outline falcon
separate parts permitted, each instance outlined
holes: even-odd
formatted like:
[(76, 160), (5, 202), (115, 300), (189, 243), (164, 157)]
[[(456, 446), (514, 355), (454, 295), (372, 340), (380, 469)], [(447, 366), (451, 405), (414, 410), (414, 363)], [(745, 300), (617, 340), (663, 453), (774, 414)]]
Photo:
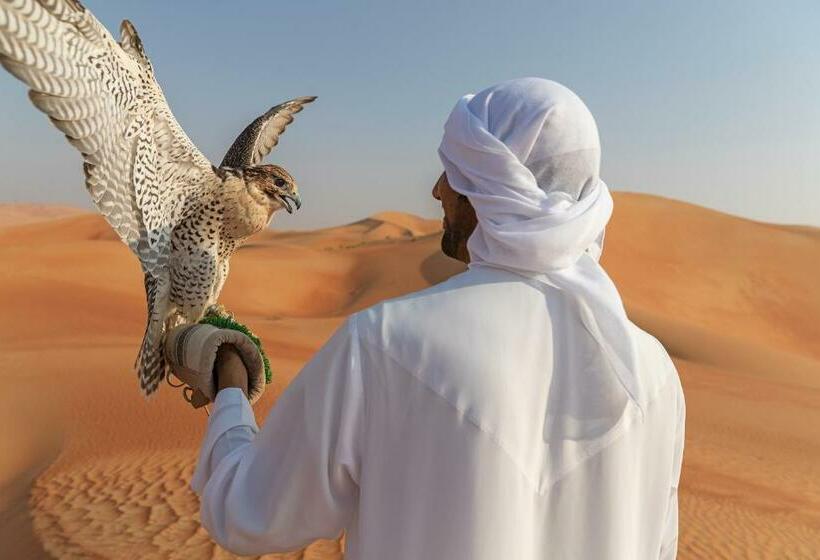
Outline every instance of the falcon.
[(300, 97), (275, 106), (246, 127), (228, 151), (219, 167), (213, 166), (188, 137), (171, 112), (133, 24), (123, 20), (119, 43), (78, 0), (0, 0), (0, 64), (29, 87), (30, 99), (83, 155), (86, 187), (96, 206), (124, 243), (140, 259), (147, 301), (147, 324), (135, 365), (141, 389), (146, 396), (154, 393), (167, 373), (163, 349), (167, 331), (178, 324), (198, 321), (218, 297), (229, 271), (229, 258), (248, 237), (268, 226), (274, 213), (282, 209), (290, 213), (301, 207), (296, 182), (283, 167), (261, 164), (299, 111), (316, 97)]

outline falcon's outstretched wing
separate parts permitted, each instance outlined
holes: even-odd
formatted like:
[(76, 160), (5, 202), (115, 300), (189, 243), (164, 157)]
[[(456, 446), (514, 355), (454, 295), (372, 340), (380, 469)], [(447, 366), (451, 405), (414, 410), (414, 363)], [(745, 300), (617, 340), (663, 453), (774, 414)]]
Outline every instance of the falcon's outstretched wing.
[(123, 21), (122, 41), (119, 45), (97, 19), (76, 0), (0, 0), (0, 64), (31, 88), (30, 97), (83, 155), (87, 189), (97, 207), (121, 238), (140, 259), (144, 271), (149, 313), (149, 321), (138, 361), (141, 385), (146, 393), (152, 393), (165, 373), (161, 345), (168, 308), (170, 233), (200, 197), (202, 190), (217, 180), (210, 163), (188, 138), (172, 114), (132, 24)]
[(100, 22), (76, 0), (0, 0), (0, 64), (28, 85), (32, 102), (48, 116), (85, 158), (86, 185), (97, 207), (126, 244), (141, 257), (139, 243), (155, 244), (161, 231), (179, 220), (186, 199), (212, 171), (210, 163), (192, 143), (172, 115), (133, 26), (124, 21), (122, 45), (118, 44)]
[(226, 154), (220, 166), (225, 167), (239, 168), (258, 165), (271, 151), (278, 144), (279, 138), (286, 128), (294, 119), (294, 115), (302, 110), (304, 105), (312, 102), (317, 98), (314, 96), (307, 96), (293, 99), (277, 105), (251, 123), (237, 138)]

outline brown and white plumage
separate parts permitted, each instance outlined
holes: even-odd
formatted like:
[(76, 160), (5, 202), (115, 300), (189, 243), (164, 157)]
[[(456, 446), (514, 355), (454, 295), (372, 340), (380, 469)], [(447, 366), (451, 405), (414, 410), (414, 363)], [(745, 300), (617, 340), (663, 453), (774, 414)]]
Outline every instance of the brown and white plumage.
[(272, 108), (245, 128), (226, 154), (220, 167), (244, 167), (258, 165), (279, 142), (279, 137), (293, 120), (296, 113), (302, 111), (304, 105), (315, 100), (316, 96), (306, 96), (287, 101)]
[(146, 394), (153, 393), (164, 376), (166, 367), (162, 350), (166, 330), (175, 323), (197, 321), (208, 306), (215, 303), (228, 272), (228, 258), (246, 237), (264, 228), (278, 208), (292, 211), (291, 202), (299, 204), (295, 181), (279, 166), (257, 166), (277, 143), (279, 136), (302, 106), (315, 98), (301, 98), (281, 104), (252, 123), (230, 148), (227, 169), (215, 168), (195, 146), (173, 116), (134, 27), (124, 20), (119, 43), (78, 0), (0, 0), (0, 64), (30, 87), (30, 99), (65, 134), (71, 144), (82, 153), (87, 188), (97, 208), (142, 263), (149, 318), (136, 365), (141, 387)]

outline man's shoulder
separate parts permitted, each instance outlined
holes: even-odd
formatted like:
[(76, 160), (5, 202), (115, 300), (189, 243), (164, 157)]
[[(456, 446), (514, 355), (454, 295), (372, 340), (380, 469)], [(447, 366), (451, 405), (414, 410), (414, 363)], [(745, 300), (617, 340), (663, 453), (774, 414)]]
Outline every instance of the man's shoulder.
[(355, 313), (354, 317), (359, 333), (371, 340), (377, 340), (388, 334), (397, 334), (397, 330), (407, 336), (417, 330), (424, 330), (423, 326), (431, 319), (430, 315), (448, 315), (448, 305), (452, 300), (453, 291), (462, 288), (466, 283), (466, 273), (460, 273), (438, 284), (433, 285), (418, 291), (385, 300)]
[(638, 350), (638, 364), (642, 377), (642, 382), (645, 386), (646, 398), (652, 400), (665, 389), (668, 383), (673, 382), (680, 386), (679, 376), (675, 365), (670, 355), (662, 343), (654, 336), (633, 323), (632, 330)]
[(415, 292), (381, 302), (356, 314), (357, 325), (362, 334), (371, 341), (386, 345), (417, 339), (429, 342), (433, 338), (448, 338), (454, 328), (463, 334), (470, 333), (489, 336), (510, 323), (504, 319), (522, 309), (530, 309), (536, 300), (544, 297), (512, 273), (481, 267), (477, 267), (453, 276), (443, 282)]

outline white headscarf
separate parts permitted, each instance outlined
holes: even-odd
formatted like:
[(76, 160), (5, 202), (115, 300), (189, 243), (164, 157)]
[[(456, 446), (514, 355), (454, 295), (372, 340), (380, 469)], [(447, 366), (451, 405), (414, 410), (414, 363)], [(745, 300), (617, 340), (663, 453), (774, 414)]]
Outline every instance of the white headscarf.
[(635, 327), (628, 319), (618, 291), (598, 261), (601, 253), (605, 227), (612, 213), (613, 202), (606, 184), (599, 179), (600, 147), (597, 126), (587, 107), (571, 90), (555, 82), (537, 78), (525, 78), (500, 83), (477, 94), (461, 97), (447, 120), (439, 152), (450, 186), (469, 199), (477, 214), (478, 224), (467, 243), (472, 266), (488, 266), (510, 270), (564, 291), (577, 301), (581, 320), (603, 350), (604, 355), (632, 401), (643, 411), (646, 396), (636, 375)]

